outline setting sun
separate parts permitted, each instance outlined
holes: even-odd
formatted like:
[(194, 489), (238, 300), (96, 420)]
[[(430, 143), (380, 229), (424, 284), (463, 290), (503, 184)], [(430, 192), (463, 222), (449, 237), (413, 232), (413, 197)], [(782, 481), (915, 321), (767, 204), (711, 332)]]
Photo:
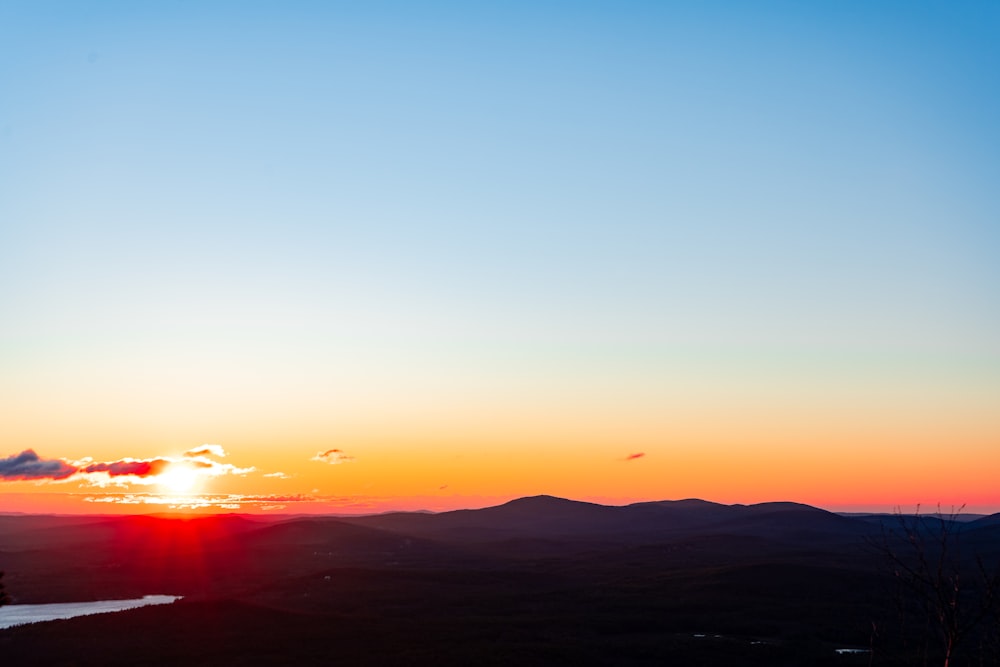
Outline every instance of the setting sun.
[(170, 493), (179, 494), (187, 494), (194, 490), (197, 484), (199, 475), (197, 471), (189, 466), (184, 464), (172, 464), (165, 472), (158, 476), (157, 485)]

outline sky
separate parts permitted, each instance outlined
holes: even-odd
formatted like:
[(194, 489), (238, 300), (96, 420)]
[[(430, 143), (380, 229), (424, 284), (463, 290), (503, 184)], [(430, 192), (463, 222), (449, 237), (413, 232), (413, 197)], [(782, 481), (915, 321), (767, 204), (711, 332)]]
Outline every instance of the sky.
[(941, 506), (1000, 512), (1000, 76), (1000, 5), (992, 2), (499, 2), (7, 1), (0, 4), (0, 512), (142, 512), (194, 507), (203, 511), (344, 512), (475, 507), (540, 493), (610, 503), (695, 497), (725, 503), (795, 500), (839, 511)]

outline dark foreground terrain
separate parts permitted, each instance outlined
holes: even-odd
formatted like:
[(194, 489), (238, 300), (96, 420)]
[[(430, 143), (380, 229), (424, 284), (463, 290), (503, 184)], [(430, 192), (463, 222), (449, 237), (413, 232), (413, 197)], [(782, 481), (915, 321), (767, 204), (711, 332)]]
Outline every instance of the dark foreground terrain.
[[(955, 601), (965, 628), (954, 648), (951, 665), (1000, 665), (999, 623), (985, 591), (1000, 559), (1000, 523), (997, 516), (948, 525), (932, 517), (910, 521), (911, 534), (884, 517), (844, 517), (795, 503), (727, 506), (693, 500), (610, 507), (537, 496), (482, 510), (436, 514), (394, 514), (349, 519), (227, 516), (205, 518), (0, 516), (0, 569), (15, 604), (139, 597), (148, 593), (185, 595), (177, 604), (0, 629), (0, 665), (652, 665), (941, 665), (946, 643), (932, 612), (898, 574), (900, 564), (920, 568), (920, 556), (946, 573), (962, 571), (962, 589)], [(844, 648), (869, 649), (871, 653), (837, 653)]]

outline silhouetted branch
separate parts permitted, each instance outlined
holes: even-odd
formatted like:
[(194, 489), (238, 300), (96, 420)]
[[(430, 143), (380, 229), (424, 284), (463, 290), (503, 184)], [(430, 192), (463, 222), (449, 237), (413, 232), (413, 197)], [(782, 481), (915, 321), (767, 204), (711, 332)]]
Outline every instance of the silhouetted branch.
[(894, 530), (882, 523), (881, 542), (870, 542), (885, 558), (891, 573), (899, 586), (897, 603), (901, 616), (905, 615), (906, 597), (913, 601), (940, 642), (944, 667), (949, 667), (956, 651), (985, 620), (996, 615), (1000, 594), (1000, 571), (990, 571), (977, 553), (973, 563), (962, 560), (959, 516), (964, 506), (945, 517), (938, 506), (936, 531), (920, 513), (919, 506), (912, 518), (905, 517), (897, 508), (895, 516), (898, 528)]

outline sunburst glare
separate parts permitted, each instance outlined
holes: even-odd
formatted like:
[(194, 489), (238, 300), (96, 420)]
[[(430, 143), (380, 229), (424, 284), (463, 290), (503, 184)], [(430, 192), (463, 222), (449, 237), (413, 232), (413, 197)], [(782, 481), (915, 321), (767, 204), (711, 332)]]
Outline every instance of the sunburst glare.
[(158, 476), (157, 485), (166, 491), (175, 494), (188, 494), (194, 491), (199, 482), (199, 472), (190, 466), (182, 463), (176, 463), (171, 465), (163, 473)]

